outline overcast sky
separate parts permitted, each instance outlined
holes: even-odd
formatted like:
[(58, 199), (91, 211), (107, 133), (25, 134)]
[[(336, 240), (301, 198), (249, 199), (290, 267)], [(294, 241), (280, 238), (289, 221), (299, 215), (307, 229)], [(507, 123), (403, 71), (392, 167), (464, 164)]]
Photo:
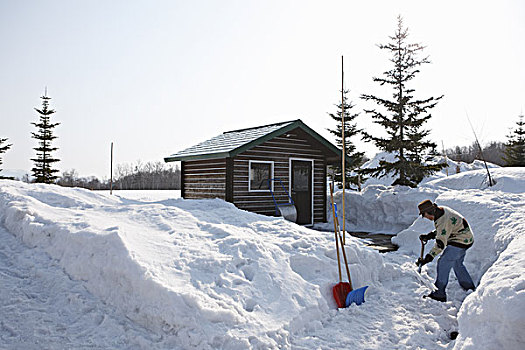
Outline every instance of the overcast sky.
[[(46, 86), (51, 107), (57, 110), (52, 119), (62, 124), (53, 130), (58, 138), (53, 143), (60, 148), (54, 155), (62, 160), (55, 166), (61, 171), (75, 169), (82, 176), (94, 175), (100, 178), (109, 178), (110, 143), (115, 142), (115, 164), (155, 161), (226, 131), (290, 120), (299, 119), (334, 143), (326, 128), (336, 127), (327, 113), (336, 111), (335, 104), (340, 100), (341, 56), (345, 59), (345, 83), (357, 112), (368, 106), (358, 97), (365, 93), (391, 98), (392, 90), (371, 81), (389, 67), (389, 54), (376, 44), (387, 43), (396, 30), (396, 16), (401, 15), (410, 33), (409, 42), (424, 44), (432, 64), (424, 65), (413, 83), (416, 98), (444, 95), (427, 127), (432, 130), (431, 139), (446, 148), (471, 144), (475, 140), (466, 118), (468, 114), (482, 143), (504, 141), (525, 107), (525, 0), (479, 1), (297, 1), (203, 0), (181, 1), (34, 1), (0, 0), (0, 137), (7, 138), (14, 147), (3, 155), (3, 169), (31, 169), (37, 143), (30, 136), (39, 115), (32, 109), (39, 106)], [(363, 111), (357, 119), (358, 126), (374, 132), (382, 132)], [(373, 145), (352, 140), (371, 157), (377, 152)]]

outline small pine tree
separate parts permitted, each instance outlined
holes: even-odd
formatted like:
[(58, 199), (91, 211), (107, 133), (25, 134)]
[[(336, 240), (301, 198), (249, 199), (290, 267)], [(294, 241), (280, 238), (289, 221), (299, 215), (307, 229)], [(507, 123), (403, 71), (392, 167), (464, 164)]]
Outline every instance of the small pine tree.
[(31, 124), (38, 128), (37, 134), (32, 132), (32, 137), (39, 141), (39, 147), (34, 148), (37, 153), (37, 158), (31, 160), (35, 162), (35, 166), (32, 170), (35, 183), (54, 183), (58, 176), (54, 175), (59, 171), (52, 168), (52, 164), (60, 160), (52, 157), (51, 152), (55, 151), (59, 148), (51, 147), (51, 141), (57, 138), (53, 134), (53, 129), (61, 123), (50, 123), (50, 116), (56, 112), (49, 108), (49, 101), (51, 98), (46, 96), (47, 92), (41, 97), (42, 101), (42, 109), (35, 108), (35, 109), (39, 115), (39, 121)]
[(507, 142), (505, 145), (504, 155), (503, 159), (505, 162), (506, 166), (520, 167), (525, 166), (525, 132), (524, 128), (525, 124), (523, 115), (520, 115), (517, 123), (517, 129), (512, 130), (511, 134), (507, 136)]
[[(0, 154), (2, 154), (4, 153), (11, 148), (12, 144), (4, 144), (6, 143), (8, 139), (6, 138), (0, 138)], [(0, 179), (12, 179), (12, 177), (5, 177), (1, 175), (0, 174)], [(0, 158), (0, 165), (4, 164), (3, 163), (3, 161), (1, 157)], [(0, 168), (0, 173), (3, 169)]]
[(393, 99), (389, 100), (371, 95), (362, 95), (361, 98), (367, 101), (371, 101), (385, 108), (385, 113), (375, 110), (364, 110), (367, 114), (371, 115), (375, 123), (382, 125), (387, 130), (387, 138), (373, 136), (363, 131), (363, 139), (368, 142), (373, 141), (378, 148), (390, 153), (396, 154), (397, 160), (392, 163), (384, 160), (379, 162), (379, 167), (367, 169), (363, 172), (376, 177), (382, 177), (392, 172), (397, 179), (391, 185), (403, 185), (415, 187), (427, 176), (438, 171), (446, 166), (446, 164), (423, 164), (422, 155), (436, 147), (436, 144), (426, 139), (430, 132), (421, 128), (431, 117), (429, 110), (433, 108), (442, 97), (432, 97), (422, 100), (416, 100), (413, 95), (415, 90), (406, 86), (420, 72), (419, 67), (430, 62), (428, 57), (419, 59), (418, 55), (425, 47), (419, 44), (407, 44), (408, 29), (403, 27), (402, 19), (399, 15), (397, 29), (394, 36), (390, 37), (391, 43), (384, 45), (378, 45), (380, 49), (388, 50), (392, 56), (390, 60), (394, 66), (391, 70), (384, 72), (384, 78), (372, 78), (381, 85), (390, 85), (393, 90)]
[[(342, 119), (343, 107), (344, 105), (345, 125), (345, 130), (344, 134), (345, 138), (345, 153), (350, 160), (345, 163), (345, 170), (346, 176), (345, 178), (346, 188), (350, 188), (351, 183), (357, 186), (359, 181), (358, 176), (351, 176), (350, 174), (353, 170), (362, 165), (364, 157), (364, 152), (357, 152), (356, 147), (351, 139), (362, 131), (356, 127), (355, 119), (359, 116), (359, 113), (351, 114), (352, 109), (356, 106), (350, 101), (349, 103), (347, 96), (350, 90), (343, 90), (343, 101), (336, 106), (337, 110), (336, 114), (329, 113), (329, 116), (336, 121), (336, 129), (326, 129), (335, 137), (337, 145), (342, 148)], [(342, 166), (338, 165), (333, 167), (335, 173), (334, 176), (334, 181), (336, 181), (341, 188), (342, 184)]]

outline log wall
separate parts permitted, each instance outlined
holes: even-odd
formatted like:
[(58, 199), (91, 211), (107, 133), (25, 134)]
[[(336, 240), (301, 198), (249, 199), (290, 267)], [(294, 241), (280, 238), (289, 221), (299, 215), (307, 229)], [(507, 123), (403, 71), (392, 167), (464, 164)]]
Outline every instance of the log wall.
[(199, 160), (195, 160), (183, 161), (182, 182), (182, 194), (183, 198), (190, 199), (217, 198), (226, 200), (226, 159), (222, 158), (223, 159)]
[[(274, 178), (281, 178), (285, 188), (289, 192), (289, 174), (290, 158), (314, 159), (313, 178), (313, 185), (314, 193), (313, 208), (314, 222), (326, 222), (326, 165), (325, 156), (317, 145), (317, 141), (299, 128), (285, 135), (276, 137), (250, 149), (232, 158), (201, 160), (190, 160), (182, 162), (182, 197), (189, 199), (218, 198), (234, 203), (238, 208), (261, 214), (272, 216), (276, 214), (273, 200), (270, 192), (249, 192), (249, 161), (274, 161)], [(274, 182), (274, 192), (278, 203), (286, 203), (288, 199), (279, 182)]]
[[(286, 136), (278, 136), (233, 158), (234, 167), (233, 174), (233, 202), (239, 208), (267, 215), (275, 215), (275, 206), (271, 194), (267, 192), (249, 192), (248, 188), (249, 176), (249, 161), (274, 161), (274, 178), (282, 178), (285, 189), (289, 192), (289, 158), (314, 159), (314, 165), (313, 171), (314, 177), (314, 222), (326, 222), (326, 168), (325, 157), (313, 139), (301, 130), (297, 129)], [(290, 201), (278, 182), (274, 182), (274, 192), (278, 203), (284, 203)]]

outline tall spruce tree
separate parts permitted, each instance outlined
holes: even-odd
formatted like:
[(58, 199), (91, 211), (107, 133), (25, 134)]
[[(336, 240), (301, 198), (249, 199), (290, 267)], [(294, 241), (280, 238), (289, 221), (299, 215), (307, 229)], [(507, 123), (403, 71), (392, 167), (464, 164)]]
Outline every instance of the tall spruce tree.
[[(337, 109), (336, 114), (328, 113), (331, 118), (336, 121), (336, 129), (327, 129), (330, 133), (334, 135), (338, 146), (342, 148), (342, 119), (343, 107), (344, 105), (345, 125), (345, 130), (344, 134), (345, 138), (345, 153), (350, 159), (350, 163), (345, 163), (345, 170), (346, 176), (345, 178), (346, 188), (351, 188), (350, 184), (359, 185), (359, 180), (357, 175), (351, 176), (351, 172), (363, 163), (364, 156), (364, 152), (357, 152), (355, 144), (351, 140), (361, 132), (354, 120), (359, 116), (359, 113), (352, 114), (352, 109), (356, 106), (350, 101), (349, 103), (347, 96), (350, 90), (343, 90), (343, 101), (336, 105)], [(333, 166), (334, 173), (334, 180), (339, 184), (337, 185), (342, 186), (342, 165)]]
[(505, 161), (506, 166), (520, 167), (525, 166), (525, 132), (524, 128), (525, 124), (523, 115), (520, 115), (517, 123), (517, 128), (511, 131), (511, 134), (507, 136), (507, 143), (505, 143), (505, 147), (503, 160)]
[(39, 121), (31, 124), (39, 129), (36, 133), (32, 133), (32, 137), (38, 140), (39, 146), (33, 149), (37, 151), (37, 158), (31, 160), (35, 162), (35, 165), (32, 169), (34, 180), (34, 182), (41, 183), (54, 183), (58, 176), (54, 175), (59, 171), (52, 168), (52, 164), (60, 160), (52, 157), (51, 152), (56, 151), (58, 148), (50, 146), (52, 141), (58, 137), (53, 135), (53, 129), (61, 123), (51, 123), (50, 116), (55, 113), (55, 110), (49, 108), (49, 101), (51, 98), (47, 96), (47, 92), (41, 97), (42, 101), (42, 109), (35, 108), (35, 109), (39, 115)]
[(423, 129), (423, 125), (432, 117), (429, 112), (443, 96), (420, 99), (414, 99), (414, 89), (408, 87), (408, 83), (414, 79), (419, 72), (419, 67), (430, 62), (428, 57), (420, 58), (419, 55), (425, 47), (420, 44), (407, 43), (408, 28), (404, 28), (401, 16), (399, 16), (397, 28), (394, 36), (390, 37), (391, 43), (377, 45), (380, 49), (388, 51), (391, 55), (390, 61), (393, 65), (392, 69), (384, 72), (382, 78), (372, 78), (381, 85), (391, 86), (393, 91), (393, 99), (387, 99), (365, 94), (360, 97), (383, 107), (385, 111), (371, 110), (365, 110), (373, 119), (374, 123), (381, 125), (386, 129), (387, 137), (373, 136), (363, 131), (363, 140), (374, 143), (380, 149), (396, 155), (396, 159), (393, 163), (385, 160), (380, 161), (378, 167), (368, 169), (364, 172), (376, 177), (381, 177), (391, 173), (397, 178), (392, 185), (403, 185), (415, 187), (421, 182), (424, 177), (444, 168), (447, 164), (424, 164), (424, 154), (436, 147), (436, 144), (426, 139), (431, 131)]
[[(6, 138), (0, 138), (0, 155), (4, 153), (11, 148), (12, 144), (8, 144), (6, 143), (8, 139)], [(0, 179), (12, 179), (12, 177), (5, 177), (0, 174)], [(3, 163), (3, 160), (1, 156), (0, 158), (0, 165), (4, 164)], [(0, 173), (3, 169), (0, 168)]]

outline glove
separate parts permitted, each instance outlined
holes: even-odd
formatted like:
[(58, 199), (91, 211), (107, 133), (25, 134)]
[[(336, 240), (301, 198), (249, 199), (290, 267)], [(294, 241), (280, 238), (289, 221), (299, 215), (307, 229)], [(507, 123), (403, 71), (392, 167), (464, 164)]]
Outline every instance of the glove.
[(436, 237), (436, 231), (433, 231), (427, 234), (423, 234), (419, 236), (419, 239), (424, 243), (426, 243), (428, 240), (433, 239)]
[(417, 262), (416, 263), (417, 266), (422, 266), (426, 264), (431, 262), (433, 260), (433, 256), (429, 254), (428, 254), (423, 258), (418, 258)]

